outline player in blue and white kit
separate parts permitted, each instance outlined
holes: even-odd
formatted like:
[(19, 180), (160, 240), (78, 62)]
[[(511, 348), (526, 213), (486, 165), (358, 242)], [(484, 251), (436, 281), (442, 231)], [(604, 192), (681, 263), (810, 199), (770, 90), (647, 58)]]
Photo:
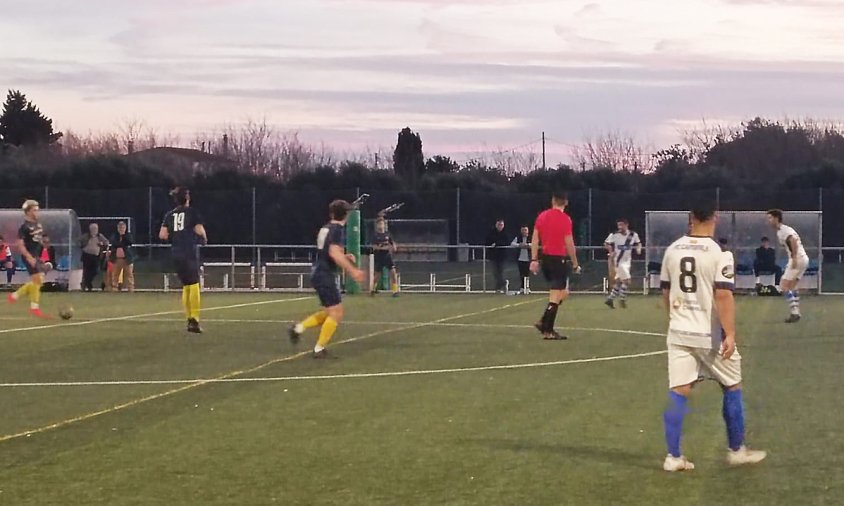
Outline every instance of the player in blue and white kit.
[(614, 286), (605, 303), (609, 308), (614, 309), (614, 300), (618, 298), (622, 308), (626, 308), (627, 293), (631, 279), (632, 253), (635, 249), (637, 255), (641, 255), (642, 251), (641, 242), (637, 233), (630, 230), (628, 220), (620, 218), (617, 222), (618, 231), (609, 235), (604, 243), (608, 253), (609, 270)]
[(670, 472), (694, 469), (694, 465), (683, 456), (680, 449), (683, 419), (688, 410), (687, 401), (693, 386), (701, 376), (711, 377), (721, 385), (723, 392), (723, 416), (726, 424), (728, 440), (727, 463), (732, 466), (757, 463), (765, 458), (766, 452), (747, 449), (745, 445), (744, 413), (742, 395), (741, 357), (736, 348), (735, 309), (733, 294), (735, 273), (733, 255), (722, 250), (712, 238), (717, 220), (714, 208), (698, 208), (691, 212), (691, 232), (674, 242), (666, 251), (662, 262), (661, 283), (664, 304), (668, 311), (669, 323), (667, 339), (669, 379), (669, 403), (664, 415), (665, 437), (668, 449), (663, 468)]
[(801, 319), (800, 300), (797, 287), (809, 264), (809, 258), (796, 231), (791, 227), (783, 224), (783, 211), (775, 208), (767, 212), (769, 224), (776, 230), (778, 242), (788, 253), (789, 260), (781, 280), (781, 290), (789, 304), (790, 314), (785, 323), (796, 323)]

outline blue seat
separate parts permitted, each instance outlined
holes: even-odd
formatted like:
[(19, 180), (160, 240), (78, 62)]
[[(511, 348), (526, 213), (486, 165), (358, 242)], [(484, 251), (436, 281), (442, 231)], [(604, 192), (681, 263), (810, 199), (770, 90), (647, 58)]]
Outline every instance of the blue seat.
[(58, 271), (65, 272), (70, 271), (71, 259), (69, 255), (66, 255), (59, 258), (57, 262), (56, 270)]

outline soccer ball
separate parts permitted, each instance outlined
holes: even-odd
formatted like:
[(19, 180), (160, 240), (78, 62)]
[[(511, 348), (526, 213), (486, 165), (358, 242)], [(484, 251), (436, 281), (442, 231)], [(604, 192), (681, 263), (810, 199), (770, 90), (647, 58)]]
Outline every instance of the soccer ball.
[(68, 305), (69, 306), (64, 306), (60, 308), (58, 313), (60, 318), (64, 320), (68, 320), (72, 318), (74, 313), (74, 311), (72, 307)]

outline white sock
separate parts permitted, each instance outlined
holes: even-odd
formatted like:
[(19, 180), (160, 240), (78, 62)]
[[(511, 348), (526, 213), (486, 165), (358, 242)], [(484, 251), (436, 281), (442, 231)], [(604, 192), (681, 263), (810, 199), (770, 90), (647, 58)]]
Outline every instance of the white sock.
[(19, 298), (16, 292), (12, 292), (14, 293), (11, 293), (11, 298), (14, 300), (18, 300)]
[(39, 304), (35, 303), (31, 303), (30, 305), (30, 309), (32, 310), (36, 310), (39, 309)]
[(317, 344), (314, 348), (314, 353), (318, 353), (325, 349), (324, 347)]
[(304, 326), (300, 323), (297, 323), (294, 328), (294, 331), (299, 334), (303, 333), (305, 330)]

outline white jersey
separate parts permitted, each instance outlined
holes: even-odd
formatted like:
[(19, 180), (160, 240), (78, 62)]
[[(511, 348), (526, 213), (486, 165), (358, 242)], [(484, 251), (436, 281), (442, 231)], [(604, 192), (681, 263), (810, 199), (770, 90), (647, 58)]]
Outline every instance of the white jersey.
[[(777, 237), (780, 244), (787, 252), (790, 259), (794, 259), (809, 258), (803, 246), (800, 238), (796, 231), (792, 227), (782, 224), (781, 224), (777, 231)], [(787, 243), (788, 237), (793, 237), (795, 243), (796, 249), (793, 256)]]
[(629, 230), (627, 234), (617, 232), (609, 234), (604, 243), (612, 246), (614, 251), (610, 254), (616, 266), (623, 264), (632, 264), (632, 250), (641, 244), (638, 234)]
[(663, 259), (661, 271), (661, 285), (663, 289), (669, 288), (669, 320), (668, 343), (698, 348), (718, 349), (721, 343), (722, 333), (714, 302), (715, 289), (734, 289), (734, 256), (729, 252), (723, 252), (718, 244), (710, 237), (684, 236), (673, 243), (666, 251)]

